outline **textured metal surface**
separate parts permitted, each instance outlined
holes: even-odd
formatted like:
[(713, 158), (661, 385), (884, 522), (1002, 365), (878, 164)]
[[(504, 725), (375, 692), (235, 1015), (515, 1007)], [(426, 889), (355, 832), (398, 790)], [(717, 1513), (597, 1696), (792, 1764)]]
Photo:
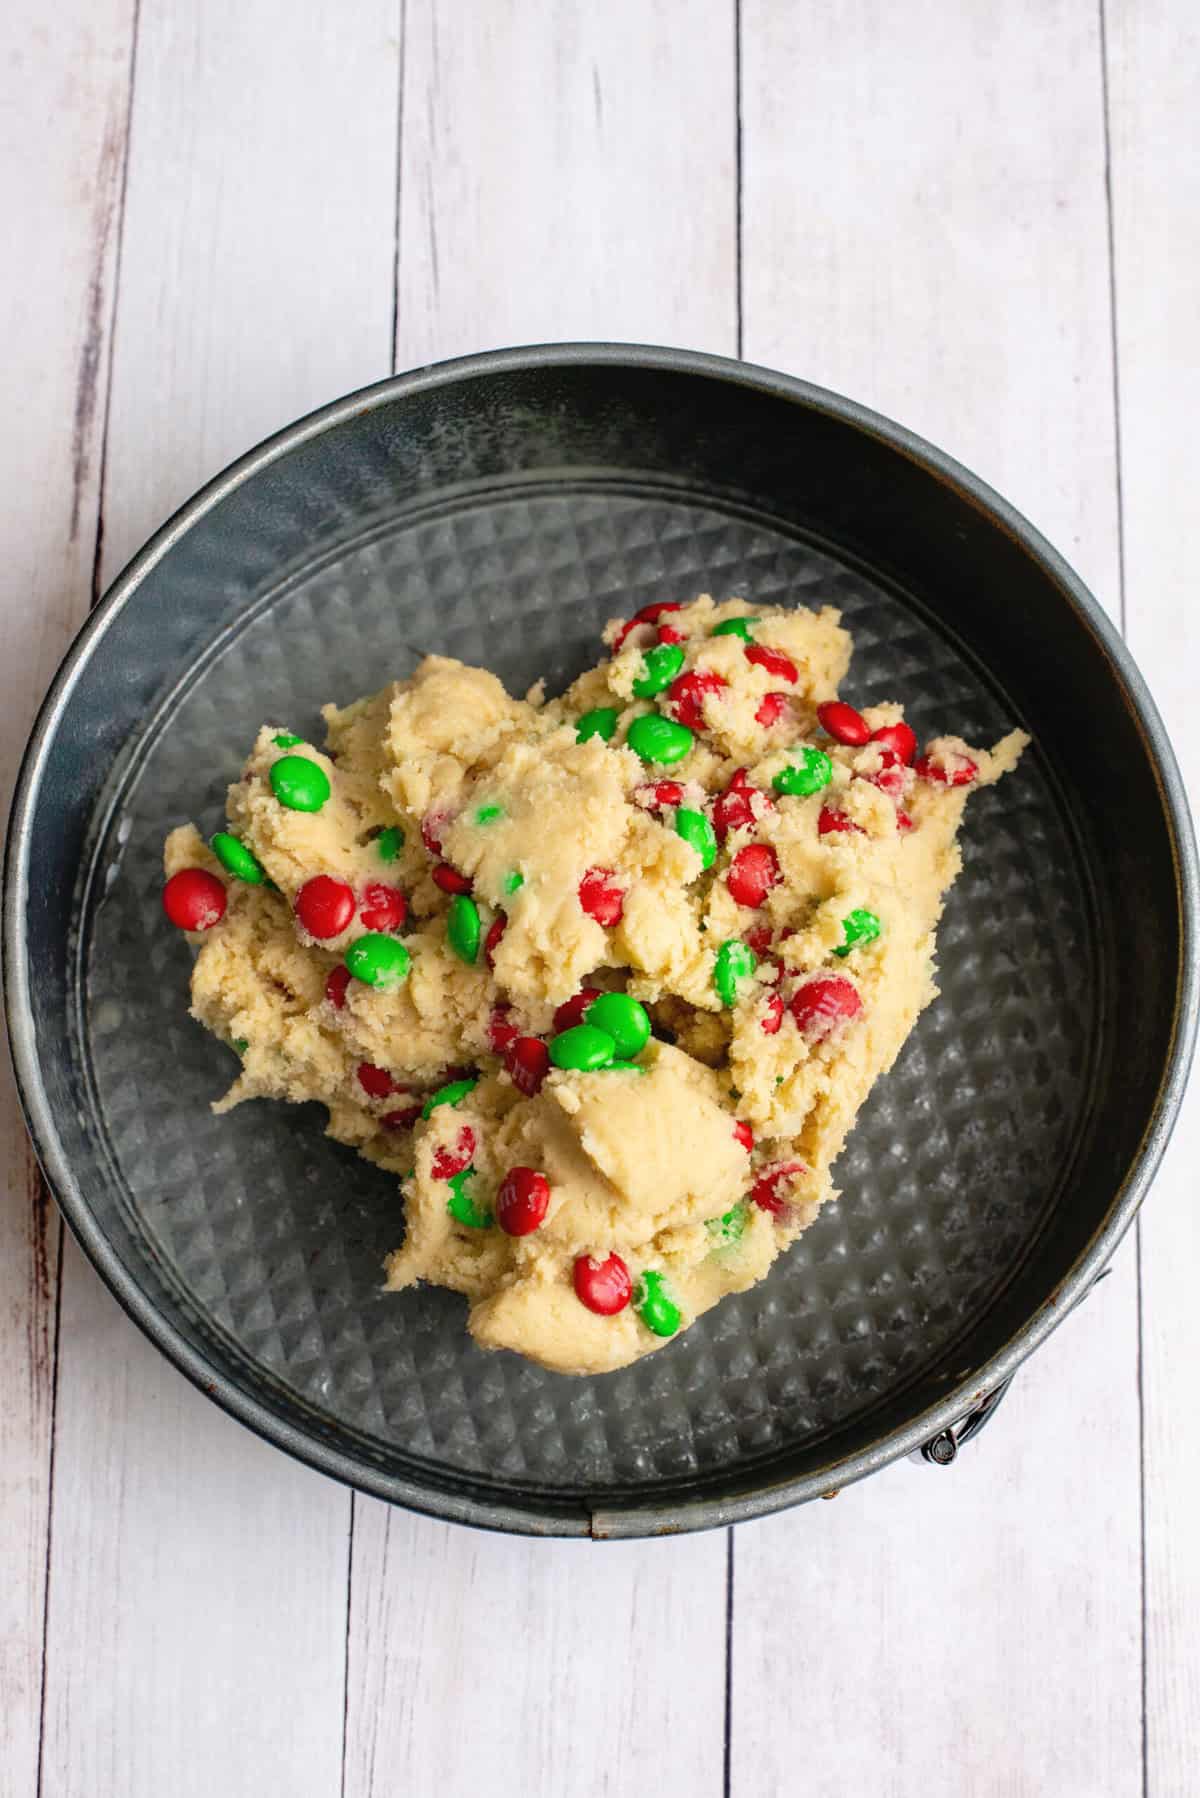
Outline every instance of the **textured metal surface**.
[(81, 1050), (127, 1204), (181, 1284), (237, 1347), (327, 1417), (397, 1451), (506, 1481), (562, 1484), (580, 1494), (721, 1470), (843, 1422), (942, 1350), (1026, 1250), (1063, 1174), (1086, 1100), (1100, 996), (1080, 858), (1037, 758), (970, 805), (967, 864), (942, 927), (941, 999), (873, 1098), (837, 1171), (845, 1193), (756, 1291), (727, 1299), (677, 1343), (616, 1377), (572, 1381), (478, 1349), (464, 1336), (465, 1302), (435, 1289), (391, 1296), (378, 1292), (382, 1256), (401, 1234), (394, 1182), (321, 1135), (322, 1113), (259, 1103), (214, 1120), (206, 1107), (232, 1076), (231, 1055), (186, 1017), (187, 948), (161, 919), (161, 842), (170, 825), (195, 816), (206, 834), (223, 819), (222, 798), (263, 718), (310, 732), (322, 699), (349, 700), (427, 649), (496, 667), (519, 692), (548, 667), (560, 683), (597, 655), (604, 619), (659, 597), (746, 594), (757, 603), (838, 603), (857, 642), (852, 695), (905, 698), (920, 733), (949, 729), (988, 743), (1013, 724), (1012, 713), (946, 639), (871, 581), (767, 527), (669, 498), (573, 487), (569, 492), (469, 501), (383, 535), (287, 582), (206, 665), (145, 744), (134, 778), (116, 799), (85, 908), (90, 920)]
[[(17, 1065), (39, 1152), (85, 1245), (125, 1304), (193, 1377), (256, 1427), (327, 1470), (424, 1509), (499, 1526), (605, 1535), (698, 1526), (764, 1510), (859, 1476), (939, 1430), (1007, 1375), (1100, 1266), (1138, 1202), (1177, 1105), (1195, 1012), (1194, 862), (1170, 753), (1133, 669), (1073, 577), (1012, 513), (942, 458), (848, 403), (760, 372), (670, 353), (565, 350), (496, 358), (408, 379), (302, 426), (219, 484), (126, 576), (47, 702), (14, 813), (5, 943)], [(230, 1054), (186, 1018), (187, 951), (159, 915), (161, 838), (174, 822), (218, 823), (224, 789), (263, 718), (312, 731), (319, 702), (367, 692), (432, 649), (491, 665), (517, 690), (541, 673), (557, 688), (595, 657), (603, 619), (651, 600), (706, 591), (776, 603), (837, 602), (857, 640), (849, 696), (903, 699), (920, 733), (949, 729), (986, 743), (1021, 718), (1040, 741), (1015, 775), (968, 807), (965, 866), (940, 931), (940, 999), (869, 1103), (837, 1171), (843, 1194), (755, 1291), (726, 1301), (680, 1340), (631, 1370), (578, 1382), (474, 1349), (453, 1294), (379, 1292), (380, 1259), (402, 1229), (393, 1183), (321, 1135), (322, 1113), (259, 1104), (214, 1121), (207, 1106), (234, 1073)], [(1114, 979), (1123, 905), (1156, 917), (1138, 988)], [(1102, 807), (1081, 772), (1069, 703), (1109, 725), (1087, 755), (1109, 759)], [(914, 574), (920, 604), (862, 559), (873, 538), (887, 568), (944, 549)], [(1033, 655), (996, 632), (998, 602), (1046, 637)], [(1060, 641), (1073, 643), (1077, 680), (1044, 702)], [(769, 512), (730, 498), (757, 455)], [(808, 482), (801, 523), (780, 505)], [(988, 674), (959, 638), (989, 644)], [(782, 410), (772, 437), (757, 415), (767, 403)], [(816, 546), (820, 530), (858, 553)]]

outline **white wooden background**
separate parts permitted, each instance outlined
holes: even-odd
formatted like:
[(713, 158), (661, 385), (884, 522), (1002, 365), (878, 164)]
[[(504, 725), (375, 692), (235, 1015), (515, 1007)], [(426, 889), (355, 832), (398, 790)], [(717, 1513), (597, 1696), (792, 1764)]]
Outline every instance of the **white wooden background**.
[[(1191, 689), (1200, 679), (1196, 422), (1200, 408), (1200, 39), (1191, 0), (210, 0), (8, 0), (0, 30), (0, 725), (5, 799), (38, 697), (90, 602), (162, 517), (229, 459), (293, 416), (393, 369), (492, 345), (561, 338), (640, 339), (743, 354), (855, 395), (941, 443), (998, 486), (1063, 548), (1126, 631), (1200, 792)], [(1200, 1789), (1200, 1516), (1199, 1091), (1115, 1274), (1022, 1373), (996, 1423), (949, 1472), (901, 1465), (829, 1502), (721, 1535), (604, 1547), (495, 1538), (418, 1519), (351, 1494), (262, 1445), (198, 1396), (133, 1330), (61, 1231), (5, 1084), (0, 1100), (0, 1789), (7, 1798), (335, 1798), (518, 1793), (834, 1798), (1192, 1798)]]

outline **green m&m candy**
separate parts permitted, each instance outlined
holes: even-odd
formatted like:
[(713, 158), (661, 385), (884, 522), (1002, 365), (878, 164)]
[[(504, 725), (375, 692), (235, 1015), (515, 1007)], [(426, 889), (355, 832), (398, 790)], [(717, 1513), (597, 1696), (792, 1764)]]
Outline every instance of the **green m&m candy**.
[(331, 788), (328, 776), (320, 765), (306, 757), (285, 754), (271, 766), (269, 773), (270, 785), (276, 798), (285, 808), (307, 813), (319, 812), (330, 796)]
[(741, 616), (727, 619), (715, 626), (711, 634), (716, 636), (736, 635), (746, 642), (753, 642), (751, 627), (760, 621), (757, 617)]
[(549, 1046), (550, 1061), (558, 1068), (575, 1071), (592, 1071), (604, 1068), (612, 1063), (617, 1052), (613, 1037), (605, 1031), (588, 1024), (581, 1024), (570, 1028), (553, 1038)]
[(486, 826), (504, 817), (504, 808), (497, 803), (489, 802), (480, 806), (475, 813), (474, 822), (480, 826)]
[(723, 942), (717, 952), (713, 975), (713, 984), (723, 1005), (730, 1008), (735, 1004), (738, 986), (754, 973), (757, 964), (755, 954), (742, 939), (732, 938)]
[(383, 829), (375, 841), (376, 850), (382, 861), (390, 863), (397, 858), (404, 844), (404, 832), (397, 826), (391, 826)]
[(372, 932), (360, 936), (346, 951), (344, 961), (352, 976), (379, 991), (395, 990), (407, 978), (411, 967), (411, 956), (406, 947), (394, 936)]
[(525, 880), (524, 874), (518, 870), (514, 870), (504, 877), (503, 888), (505, 894), (511, 896), (523, 887)]
[(675, 813), (675, 831), (700, 857), (703, 871), (712, 866), (717, 853), (717, 839), (712, 825), (704, 813), (688, 808), (681, 808)]
[(211, 848), (225, 869), (234, 877), (248, 884), (262, 884), (266, 878), (265, 871), (255, 855), (238, 837), (226, 832), (217, 832), (211, 839)]
[(594, 1071), (629, 1073), (639, 1076), (643, 1076), (647, 1070), (636, 1062), (624, 1060), (615, 1059), (604, 1067)]
[(683, 667), (684, 653), (680, 646), (672, 644), (662, 644), (646, 651), (643, 660), (641, 674), (633, 681), (632, 692), (637, 698), (650, 698), (668, 687)]
[(631, 725), (627, 734), (627, 743), (644, 762), (662, 765), (671, 765), (683, 759), (693, 747), (695, 734), (688, 728), (655, 712), (636, 719)]
[(478, 908), (471, 896), (459, 894), (452, 897), (447, 918), (447, 940), (459, 959), (472, 966), (478, 958), (481, 936), (481, 922)]
[(231, 1040), (230, 1047), (240, 1056), (244, 1056), (249, 1047), (248, 1039), (239, 1037)]
[(745, 1231), (747, 1211), (746, 1205), (743, 1200), (737, 1204), (728, 1212), (719, 1217), (708, 1220), (705, 1227), (715, 1252), (732, 1246), (740, 1240)]
[(463, 1170), (448, 1181), (452, 1193), (447, 1202), (447, 1212), (459, 1223), (473, 1229), (489, 1228), (494, 1220), (491, 1212), (467, 1190), (467, 1184), (476, 1178), (476, 1171), (473, 1166)]
[(832, 776), (832, 762), (824, 751), (807, 746), (802, 752), (802, 761), (783, 768), (774, 776), (772, 784), (776, 792), (786, 795), (810, 796), (824, 789), (830, 783)]
[(422, 1119), (428, 1119), (436, 1109), (444, 1105), (457, 1106), (478, 1084), (478, 1077), (468, 1077), (448, 1083), (435, 1091), (425, 1102), (422, 1109)]
[(644, 1270), (633, 1291), (633, 1304), (645, 1326), (658, 1336), (669, 1337), (677, 1332), (682, 1322), (680, 1310), (669, 1294), (663, 1274), (653, 1270)]
[(273, 737), (273, 743), (277, 748), (285, 749), (297, 746), (305, 742), (302, 737), (289, 733), (279, 733)]
[(605, 741), (611, 740), (617, 726), (618, 710), (614, 707), (599, 707), (588, 711), (579, 718), (576, 725), (577, 742), (583, 742), (592, 737), (599, 737)]
[(882, 925), (876, 914), (864, 908), (858, 908), (847, 914), (843, 921), (844, 943), (833, 952), (844, 959), (854, 948), (864, 946), (880, 936)]
[(645, 1006), (625, 993), (613, 992), (603, 994), (594, 1000), (584, 1013), (584, 1025), (604, 1033), (612, 1041), (617, 1056), (627, 1062), (642, 1051), (651, 1036), (651, 1026)]

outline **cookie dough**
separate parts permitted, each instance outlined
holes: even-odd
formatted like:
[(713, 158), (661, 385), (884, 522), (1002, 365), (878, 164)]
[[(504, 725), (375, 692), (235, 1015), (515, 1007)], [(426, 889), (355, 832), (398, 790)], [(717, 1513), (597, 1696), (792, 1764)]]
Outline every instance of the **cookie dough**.
[(321, 1102), (331, 1135), (395, 1175), (404, 1197), (405, 1237), (385, 1266), (390, 1289), (431, 1281), (465, 1294), (472, 1336), (566, 1374), (604, 1373), (657, 1349), (725, 1295), (752, 1286), (835, 1193), (831, 1168), (874, 1080), (891, 1066), (920, 1011), (934, 998), (935, 926), (961, 861), (955, 839), (968, 795), (1012, 769), (1027, 739), (1016, 731), (989, 751), (943, 736), (923, 749), (893, 701), (855, 709), (836, 698), (852, 649), (837, 612), (762, 608), (704, 598), (650, 608), (605, 630), (608, 655), (558, 699), (512, 698), (491, 673), (436, 656), (375, 696), (326, 711), (323, 749), (268, 724), (228, 795), (227, 822), (208, 844), (190, 824), (167, 839), (164, 909), (196, 946), (191, 1012), (241, 1055), (241, 1071), (217, 1112), (254, 1098)]

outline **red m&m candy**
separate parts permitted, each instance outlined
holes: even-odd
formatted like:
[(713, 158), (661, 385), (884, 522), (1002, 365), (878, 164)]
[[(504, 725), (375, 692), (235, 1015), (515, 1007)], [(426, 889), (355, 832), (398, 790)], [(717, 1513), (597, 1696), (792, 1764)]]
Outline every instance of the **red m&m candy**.
[(190, 931), (206, 930), (218, 923), (225, 914), (227, 902), (225, 885), (214, 875), (205, 870), (192, 868), (179, 871), (167, 881), (162, 894), (163, 909), (170, 922), (181, 930)]
[(580, 1256), (575, 1262), (573, 1272), (574, 1290), (581, 1303), (596, 1314), (607, 1316), (617, 1314), (628, 1305), (632, 1290), (632, 1281), (625, 1261), (614, 1252), (602, 1261), (590, 1256)]
[(501, 1228), (509, 1235), (524, 1236), (536, 1230), (544, 1221), (550, 1198), (550, 1186), (544, 1174), (530, 1167), (518, 1166), (509, 1171), (499, 1189), (496, 1201), (496, 1216)]
[(327, 875), (318, 875), (308, 880), (300, 889), (294, 902), (297, 919), (308, 934), (320, 940), (336, 937), (348, 928), (355, 915), (355, 894), (349, 885)]
[(586, 872), (579, 884), (578, 895), (582, 910), (607, 929), (619, 923), (623, 914), (624, 892), (616, 882), (611, 870), (594, 867)]
[(844, 976), (832, 974), (817, 974), (803, 982), (797, 989), (791, 1001), (792, 1014), (802, 1033), (811, 1042), (819, 1041), (859, 1015), (863, 1008), (863, 1001), (856, 987)]
[(516, 1088), (526, 1096), (534, 1096), (540, 1088), (550, 1068), (549, 1052), (545, 1043), (536, 1037), (518, 1036), (505, 1052), (505, 1066)]
[(768, 893), (780, 881), (781, 873), (776, 852), (769, 844), (755, 843), (744, 846), (735, 856), (726, 875), (726, 881), (730, 893), (737, 903), (755, 909), (762, 905)]
[(871, 730), (865, 719), (852, 707), (842, 701), (828, 701), (817, 707), (817, 716), (824, 729), (840, 743), (850, 746), (862, 746), (870, 740)]
[(366, 887), (360, 907), (360, 918), (367, 930), (374, 932), (396, 932), (403, 928), (407, 915), (408, 905), (404, 893), (396, 887), (382, 883), (371, 883)]

